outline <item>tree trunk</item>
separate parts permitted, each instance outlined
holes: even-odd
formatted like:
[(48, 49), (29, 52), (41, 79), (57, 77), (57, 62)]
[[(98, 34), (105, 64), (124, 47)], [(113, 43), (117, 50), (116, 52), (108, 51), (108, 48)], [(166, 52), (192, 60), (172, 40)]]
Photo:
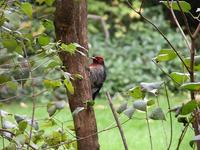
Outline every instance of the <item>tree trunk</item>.
[[(69, 104), (72, 113), (77, 107), (84, 107), (85, 109), (77, 114), (78, 115), (73, 116), (74, 124), (77, 138), (78, 148), (80, 150), (98, 150), (99, 148), (98, 140), (97, 129), (94, 111), (92, 107), (87, 107), (85, 103), (87, 100), (91, 100), (92, 98), (90, 82), (89, 78), (88, 61), (87, 57), (81, 55), (77, 53), (73, 55), (64, 52), (60, 53), (60, 57), (63, 62), (63, 64), (66, 68), (66, 71), (72, 74), (79, 74), (83, 76), (83, 80), (77, 79), (72, 82), (76, 92), (72, 95), (68, 94), (69, 100)], [(57, 40), (62, 40), (60, 41), (67, 44), (76, 42), (87, 49), (88, 49), (87, 28), (87, 4), (86, 0), (56, 0), (55, 24), (55, 29)], [(88, 55), (86, 50), (78, 49), (87, 55)]]

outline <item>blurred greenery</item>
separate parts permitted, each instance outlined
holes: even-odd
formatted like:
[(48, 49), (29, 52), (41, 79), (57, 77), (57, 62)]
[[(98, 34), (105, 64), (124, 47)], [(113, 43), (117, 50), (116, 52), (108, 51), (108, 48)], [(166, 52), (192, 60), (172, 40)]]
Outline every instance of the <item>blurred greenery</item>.
[[(152, 120), (152, 131), (153, 143), (158, 146), (157, 149), (164, 149), (167, 139), (163, 138), (161, 146), (161, 138), (164, 134), (160, 135), (161, 122), (165, 131), (170, 130), (168, 122), (164, 123), (165, 118), (169, 120), (168, 110), (165, 100), (156, 103), (156, 99), (160, 93), (158, 91), (163, 85), (163, 80), (168, 81), (164, 72), (167, 72), (177, 83), (182, 84), (188, 79), (185, 69), (180, 62), (175, 53), (170, 51), (169, 46), (159, 33), (148, 23), (128, 7), (124, 0), (88, 0), (88, 33), (90, 50), (88, 55), (100, 55), (104, 57), (107, 70), (107, 78), (101, 93), (101, 98), (94, 106), (97, 115), (97, 119), (99, 130), (103, 129), (112, 123), (110, 111), (105, 101), (101, 101), (105, 91), (109, 91), (114, 96), (113, 99), (122, 99), (115, 104), (119, 112), (124, 112), (125, 116), (119, 119), (125, 120), (126, 116), (131, 117), (136, 108), (136, 115), (144, 117), (145, 114), (138, 111), (139, 110), (150, 112), (151, 119), (163, 121), (157, 122)], [(36, 118), (41, 122), (52, 118), (56, 116), (56, 123), (60, 125), (66, 123), (65, 129), (70, 131), (74, 129), (68, 126), (72, 125), (69, 109), (64, 109), (66, 99), (67, 101), (66, 90), (73, 95), (75, 89), (70, 81), (83, 78), (78, 74), (69, 74), (58, 56), (60, 51), (72, 54), (79, 52), (76, 47), (82, 47), (76, 43), (66, 44), (56, 41), (53, 21), (55, 8), (54, 5), (55, 0), (2, 0), (0, 3), (0, 101), (5, 102), (15, 101), (16, 102), (4, 107), (6, 111), (11, 112), (11, 117), (4, 114), (4, 110), (0, 112), (1, 118), (7, 117), (15, 123), (6, 123), (7, 126), (15, 126), (14, 130), (19, 136), (16, 142), (26, 142), (25, 132), (27, 125), (30, 125), (30, 118), (23, 119), (21, 124), (13, 116), (17, 114), (26, 114), (30, 117), (32, 112), (30, 110), (31, 106), (30, 102), (37, 94)], [(185, 62), (189, 67), (188, 51), (182, 37), (176, 28), (172, 28), (168, 19), (166, 19), (167, 13), (161, 4), (154, 0), (146, 2), (141, 10), (142, 14), (149, 19), (165, 34), (168, 39), (184, 58)], [(124, 127), (130, 148), (135, 148), (148, 149), (147, 141), (147, 127), (143, 119), (141, 122), (133, 120), (124, 125)], [(108, 131), (111, 134), (100, 134), (100, 142), (102, 149), (122, 149), (122, 143), (119, 143), (120, 137), (116, 136), (116, 130)], [(44, 130), (51, 133), (38, 146), (49, 146), (65, 141), (67, 136), (74, 138), (67, 132), (63, 133), (63, 138), (60, 131), (55, 131), (51, 129)], [(182, 113), (183, 115), (190, 113), (197, 107), (197, 103), (190, 104), (184, 94), (177, 100), (172, 96), (173, 105), (185, 103), (181, 106), (187, 110)], [(175, 124), (173, 147), (177, 145), (177, 141), (183, 127), (180, 120), (180, 124)], [(189, 130), (181, 149), (189, 149), (188, 141), (191, 139), (192, 134)], [(174, 95), (178, 93), (178, 85), (171, 82), (167, 82), (168, 87), (172, 91)], [(139, 10), (141, 1), (139, 0), (132, 0), (134, 9)], [(158, 54), (163, 54), (162, 50), (168, 50), (165, 58), (158, 58)], [(199, 58), (196, 57), (195, 69), (199, 70)], [(34, 128), (34, 137), (43, 133)], [(162, 69), (162, 71), (152, 62), (153, 58)], [(118, 107), (122, 101), (126, 103), (120, 108)], [(154, 96), (149, 98), (144, 96), (152, 94)], [(144, 99), (133, 102), (134, 97), (136, 99)], [(200, 75), (196, 74), (197, 79), (200, 79)], [(194, 85), (189, 84), (190, 87), (194, 88)], [(139, 84), (142, 82), (152, 82), (148, 83)], [(130, 98), (125, 94), (130, 93)], [(195, 88), (199, 88), (199, 83)], [(184, 119), (189, 119), (187, 115)], [(76, 148), (74, 144), (71, 148)], [(161, 94), (165, 92), (161, 90)], [(163, 109), (159, 109), (160, 105)]]

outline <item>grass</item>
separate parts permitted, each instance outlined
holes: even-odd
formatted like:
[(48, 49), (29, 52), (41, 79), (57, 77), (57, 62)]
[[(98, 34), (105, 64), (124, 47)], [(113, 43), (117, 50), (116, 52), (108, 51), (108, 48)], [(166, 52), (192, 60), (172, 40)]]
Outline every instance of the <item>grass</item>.
[[(128, 146), (130, 150), (150, 150), (150, 144), (146, 120), (139, 120), (134, 118), (123, 125), (124, 132), (127, 140)], [(166, 114), (167, 121), (156, 121), (150, 120), (150, 126), (152, 135), (153, 143), (153, 150), (163, 150), (167, 149), (166, 136), (165, 138), (164, 129), (167, 135), (167, 142), (169, 142), (170, 129), (169, 118), (169, 114)], [(108, 105), (107, 101), (103, 100), (97, 100), (94, 107), (97, 121), (98, 129), (99, 131), (104, 129), (108, 127), (113, 123), (115, 123), (112, 113)], [(99, 134), (99, 138), (100, 146), (101, 150), (122, 150), (124, 149), (122, 141), (119, 132), (117, 128), (110, 130)], [(31, 111), (32, 107), (30, 103), (25, 103), (26, 105), (24, 106), (17, 103), (13, 103), (2, 106), (2, 109), (12, 113), (23, 114), (21, 115), (25, 114), (31, 117)], [(178, 124), (175, 118), (173, 116), (173, 133), (172, 150), (176, 148), (178, 141), (180, 135), (183, 128), (183, 124)], [(59, 112), (56, 116), (57, 119), (64, 121), (68, 121), (67, 124), (68, 126), (72, 126), (73, 124), (71, 116), (69, 109), (64, 109)], [(187, 150), (191, 149), (188, 142), (192, 139), (193, 135), (192, 129), (189, 129), (181, 145), (180, 150)], [(36, 105), (41, 107), (36, 108), (36, 118), (40, 120), (48, 117), (45, 107), (40, 105), (46, 105), (39, 103)], [(167, 104), (164, 98), (161, 98), (160, 103), (161, 106), (164, 107), (165, 112), (167, 112)], [(133, 116), (145, 117), (145, 113), (137, 112)], [(120, 120), (121, 122), (127, 119), (127, 117), (121, 114)], [(115, 103), (115, 106), (119, 105), (119, 103)], [(175, 104), (176, 102), (178, 100), (175, 100)]]

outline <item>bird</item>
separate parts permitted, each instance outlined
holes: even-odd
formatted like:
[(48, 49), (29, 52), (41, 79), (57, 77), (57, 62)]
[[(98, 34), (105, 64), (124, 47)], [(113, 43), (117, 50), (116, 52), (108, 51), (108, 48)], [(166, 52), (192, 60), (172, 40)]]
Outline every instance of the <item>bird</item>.
[(92, 57), (93, 62), (89, 65), (89, 76), (91, 84), (92, 94), (92, 99), (95, 100), (95, 99), (103, 85), (103, 84), (106, 79), (106, 68), (104, 62), (104, 58), (100, 56), (94, 56), (96, 57)]

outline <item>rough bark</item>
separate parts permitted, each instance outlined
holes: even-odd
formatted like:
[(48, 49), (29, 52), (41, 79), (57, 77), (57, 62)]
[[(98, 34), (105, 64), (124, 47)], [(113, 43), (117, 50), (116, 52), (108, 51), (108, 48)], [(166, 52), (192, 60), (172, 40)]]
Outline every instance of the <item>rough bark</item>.
[[(88, 58), (77, 53), (73, 55), (65, 53), (60, 53), (60, 57), (63, 62), (63, 64), (66, 68), (66, 71), (72, 74), (79, 74), (83, 76), (83, 80), (76, 80), (72, 81), (76, 92), (72, 95), (68, 94), (69, 100), (69, 104), (72, 113), (77, 107), (85, 107), (86, 109), (80, 112), (75, 116), (73, 117), (76, 134), (78, 141), (77, 140), (79, 150), (98, 150), (99, 148), (97, 130), (95, 115), (92, 107), (86, 107), (85, 101), (92, 99), (91, 94), (91, 90), (90, 81), (88, 75), (89, 74), (88, 69)], [(74, 42), (79, 44), (87, 49), (88, 49), (87, 28), (87, 4), (86, 0), (56, 0), (55, 23), (55, 29), (57, 40), (61, 40), (61, 42), (68, 44)], [(87, 55), (86, 50), (80, 49), (79, 50)]]

